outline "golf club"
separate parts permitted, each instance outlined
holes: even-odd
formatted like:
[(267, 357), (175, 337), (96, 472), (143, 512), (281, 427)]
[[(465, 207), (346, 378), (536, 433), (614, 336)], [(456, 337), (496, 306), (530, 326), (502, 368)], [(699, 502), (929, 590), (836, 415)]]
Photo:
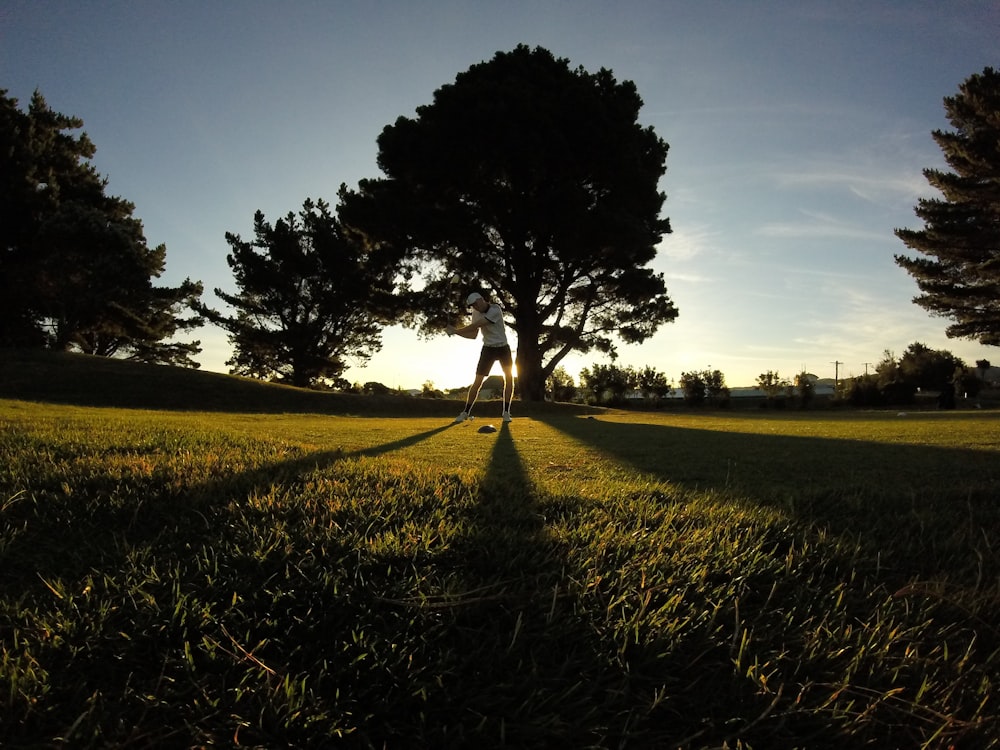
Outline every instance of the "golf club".
[(449, 281), (449, 291), (448, 298), (449, 296), (447, 319), (448, 324), (452, 325), (452, 318), (451, 314), (453, 299), (453, 286), (461, 280), (458, 274), (454, 274)]

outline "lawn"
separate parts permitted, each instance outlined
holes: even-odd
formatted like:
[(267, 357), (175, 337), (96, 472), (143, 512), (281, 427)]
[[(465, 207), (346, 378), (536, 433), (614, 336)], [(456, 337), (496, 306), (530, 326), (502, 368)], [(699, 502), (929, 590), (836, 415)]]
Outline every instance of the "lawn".
[(3, 747), (504, 747), (697, 748), (1000, 747), (1000, 549), (1000, 414), (991, 411), (943, 413), (600, 413), (525, 406), (491, 435), (477, 432), (487, 418), (455, 426), (442, 414), (388, 415), (275, 411), (136, 409), (44, 403), (7, 397), (0, 402), (0, 741)]

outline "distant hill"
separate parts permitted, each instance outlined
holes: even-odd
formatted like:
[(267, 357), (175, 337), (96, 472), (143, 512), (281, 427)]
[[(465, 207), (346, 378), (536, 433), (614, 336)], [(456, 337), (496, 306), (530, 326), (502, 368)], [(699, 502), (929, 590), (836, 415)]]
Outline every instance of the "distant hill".
[[(164, 410), (231, 412), (349, 414), (379, 416), (455, 416), (463, 405), (452, 399), (428, 399), (396, 394), (375, 396), (316, 391), (269, 383), (242, 377), (177, 367), (154, 365), (67, 352), (0, 348), (0, 398), (90, 406)], [(589, 413), (596, 410), (571, 405), (530, 404), (531, 413), (552, 410), (578, 410)], [(490, 405), (480, 404), (478, 414), (492, 414)]]
[(224, 374), (72, 353), (38, 350), (18, 350), (0, 349), (0, 398), (92, 406), (169, 410), (289, 413), (359, 413), (386, 412), (405, 409), (407, 415), (457, 413), (455, 404), (400, 395), (366, 396), (307, 390)]

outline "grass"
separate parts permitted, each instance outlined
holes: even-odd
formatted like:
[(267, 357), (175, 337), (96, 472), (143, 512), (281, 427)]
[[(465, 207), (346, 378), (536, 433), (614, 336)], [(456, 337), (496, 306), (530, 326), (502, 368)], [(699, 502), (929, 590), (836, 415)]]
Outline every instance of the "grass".
[(708, 748), (999, 747), (1000, 611), (999, 413), (994, 412), (641, 414), (523, 407), (494, 435), (475, 432), (486, 419), (451, 427), (452, 402), (341, 400), (205, 374), (139, 367), (83, 358), (22, 356), (0, 365), (0, 746), (6, 747), (504, 747)]

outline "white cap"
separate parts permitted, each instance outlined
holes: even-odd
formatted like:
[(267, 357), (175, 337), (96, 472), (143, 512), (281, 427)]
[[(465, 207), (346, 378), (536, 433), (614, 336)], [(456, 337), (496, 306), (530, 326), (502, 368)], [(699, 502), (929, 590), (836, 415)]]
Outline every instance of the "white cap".
[(483, 299), (482, 295), (477, 292), (472, 292), (468, 297), (466, 301), (466, 306), (471, 306), (478, 300)]

